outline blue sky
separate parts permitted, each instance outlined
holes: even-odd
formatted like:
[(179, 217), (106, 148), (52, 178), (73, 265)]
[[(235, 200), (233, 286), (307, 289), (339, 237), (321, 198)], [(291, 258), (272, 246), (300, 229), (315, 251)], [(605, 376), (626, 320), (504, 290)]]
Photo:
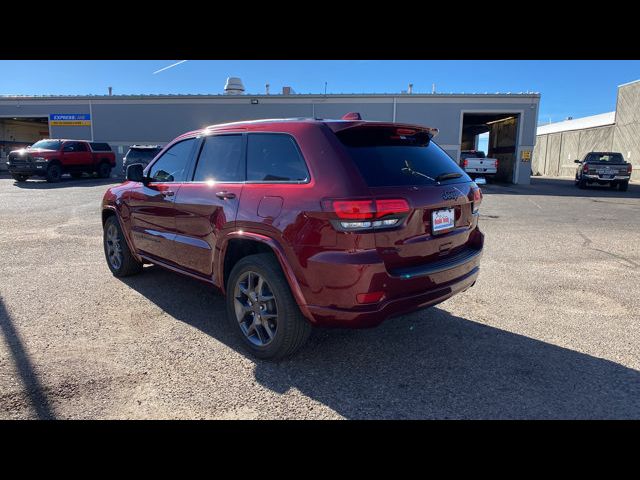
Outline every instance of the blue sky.
[(264, 93), (266, 83), (271, 84), (271, 93), (280, 92), (283, 85), (289, 85), (298, 93), (323, 93), (326, 80), (328, 93), (398, 93), (413, 82), (415, 93), (431, 92), (433, 82), (438, 92), (482, 93), (536, 91), (542, 94), (539, 122), (560, 121), (569, 116), (577, 117), (613, 111), (615, 107), (617, 86), (640, 78), (640, 61), (381, 61), (377, 60), (303, 61), (227, 61), (189, 61), (156, 74), (152, 73), (179, 60), (125, 61), (0, 61), (0, 94), (46, 95), (81, 94), (107, 94), (107, 86), (112, 86), (115, 94), (221, 93), (227, 76), (241, 76), (248, 93)]

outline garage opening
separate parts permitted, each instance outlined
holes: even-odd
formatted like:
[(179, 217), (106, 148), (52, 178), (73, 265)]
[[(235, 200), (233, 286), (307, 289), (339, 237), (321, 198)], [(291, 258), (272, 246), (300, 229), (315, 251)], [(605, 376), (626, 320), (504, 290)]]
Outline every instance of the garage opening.
[(50, 137), (49, 121), (47, 117), (4, 117), (0, 119), (0, 165), (5, 165), (6, 157), (10, 151), (27, 147), (39, 140)]
[(515, 173), (517, 154), (517, 141), (519, 117), (519, 113), (463, 113), (463, 121), (461, 143), (461, 150), (482, 150), (488, 158), (498, 158), (498, 170), (495, 178), (500, 181), (515, 182)]

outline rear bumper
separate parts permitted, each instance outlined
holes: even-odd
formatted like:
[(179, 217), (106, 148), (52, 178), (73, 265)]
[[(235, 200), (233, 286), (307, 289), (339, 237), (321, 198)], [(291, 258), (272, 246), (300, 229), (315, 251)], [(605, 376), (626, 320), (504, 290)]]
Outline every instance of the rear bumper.
[(588, 180), (597, 181), (607, 182), (614, 181), (629, 181), (631, 176), (627, 175), (616, 175), (612, 178), (603, 178), (603, 177), (599, 175), (583, 174), (583, 177)]
[(479, 272), (479, 267), (475, 266), (469, 272), (453, 281), (424, 292), (383, 302), (373, 307), (363, 307), (351, 309), (344, 309), (307, 305), (308, 310), (313, 316), (316, 324), (329, 327), (358, 328), (375, 327), (389, 318), (408, 313), (440, 303), (456, 294), (464, 291), (473, 286), (477, 279)]
[[(307, 303), (305, 307), (313, 323), (320, 326), (355, 328), (373, 327), (392, 317), (437, 304), (471, 287), (475, 282), (479, 273), (479, 266), (483, 250), (483, 235), (478, 231), (475, 244), (456, 255), (420, 266), (389, 272), (374, 252), (363, 253), (359, 259), (362, 263), (344, 261), (340, 263), (335, 261), (322, 264), (316, 260), (309, 259), (307, 267), (319, 280), (312, 285), (316, 301)], [(356, 294), (383, 291), (384, 295), (380, 302), (369, 304), (357, 304)]]

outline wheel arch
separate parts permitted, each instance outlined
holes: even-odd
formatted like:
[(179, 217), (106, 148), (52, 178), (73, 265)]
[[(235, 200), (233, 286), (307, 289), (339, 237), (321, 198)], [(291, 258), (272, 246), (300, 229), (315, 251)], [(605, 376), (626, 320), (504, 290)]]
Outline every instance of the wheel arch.
[(274, 239), (265, 235), (252, 232), (233, 232), (227, 235), (220, 246), (220, 253), (217, 257), (217, 263), (214, 267), (214, 282), (224, 295), (226, 291), (226, 282), (229, 274), (234, 265), (243, 257), (256, 253), (273, 253), (279, 263), (296, 302), (304, 316), (313, 321), (313, 318), (306, 306), (306, 301), (294, 272), (287, 260), (286, 254), (282, 246)]
[(143, 262), (143, 260), (137, 253), (134, 247), (130, 237), (129, 232), (125, 229), (118, 213), (115, 207), (111, 206), (104, 206), (101, 214), (103, 230), (106, 223), (109, 217), (115, 217), (123, 233), (124, 238), (131, 253), (139, 262)]

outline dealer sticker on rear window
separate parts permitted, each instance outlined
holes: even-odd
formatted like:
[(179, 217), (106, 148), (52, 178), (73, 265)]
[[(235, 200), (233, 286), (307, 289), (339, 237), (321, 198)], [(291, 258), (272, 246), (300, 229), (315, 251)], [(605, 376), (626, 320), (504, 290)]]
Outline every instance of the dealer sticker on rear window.
[(432, 229), (433, 233), (436, 233), (448, 230), (453, 228), (455, 224), (455, 218), (454, 209), (445, 209), (443, 210), (439, 210), (432, 212)]

